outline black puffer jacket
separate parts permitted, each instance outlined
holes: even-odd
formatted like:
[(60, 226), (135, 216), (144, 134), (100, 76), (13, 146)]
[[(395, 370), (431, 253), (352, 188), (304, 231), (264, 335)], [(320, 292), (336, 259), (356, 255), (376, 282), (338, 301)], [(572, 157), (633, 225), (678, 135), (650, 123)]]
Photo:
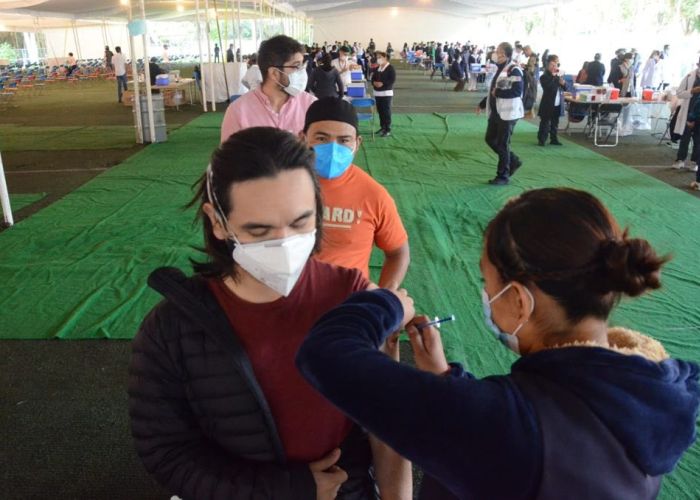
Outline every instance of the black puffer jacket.
[[(250, 361), (232, 330), (225, 314), (201, 277), (187, 278), (178, 269), (162, 268), (151, 274), (148, 284), (166, 297), (145, 319), (133, 343), (133, 352), (129, 372), (129, 411), (136, 448), (147, 470), (173, 493), (187, 499), (239, 499), (312, 500), (316, 498), (315, 482), (306, 463), (287, 463), (277, 429), (264, 395), (254, 375)], [(348, 473), (349, 478), (339, 492), (338, 500), (368, 500), (374, 498), (373, 484), (369, 474), (371, 451), (366, 434), (356, 426), (341, 447), (342, 455), (338, 465)]]

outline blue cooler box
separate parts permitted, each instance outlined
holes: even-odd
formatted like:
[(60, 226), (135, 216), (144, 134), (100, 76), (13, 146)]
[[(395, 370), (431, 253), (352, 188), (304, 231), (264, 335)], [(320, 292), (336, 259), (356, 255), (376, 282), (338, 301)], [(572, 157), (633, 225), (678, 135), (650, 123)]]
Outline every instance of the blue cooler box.
[(155, 81), (157, 86), (158, 85), (165, 86), (169, 85), (170, 81), (169, 76), (168, 74), (160, 74), (162, 75), (157, 75)]
[(352, 72), (351, 70), (351, 80), (356, 81), (361, 81), (363, 78), (363, 74), (361, 71), (357, 70), (358, 71), (353, 70)]
[(347, 90), (347, 93), (349, 97), (356, 97), (360, 98), (365, 97), (365, 87), (363, 86), (349, 86)]

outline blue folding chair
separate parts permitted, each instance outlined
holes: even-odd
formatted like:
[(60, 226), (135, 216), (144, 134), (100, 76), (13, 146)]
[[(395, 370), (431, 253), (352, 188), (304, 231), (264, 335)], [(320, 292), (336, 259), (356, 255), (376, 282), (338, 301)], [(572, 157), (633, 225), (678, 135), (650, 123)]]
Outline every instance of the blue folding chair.
[[(372, 139), (374, 142), (375, 130), (375, 114), (376, 102), (374, 98), (352, 98), (351, 103), (356, 110), (357, 111), (358, 121), (371, 121), (371, 131)], [(367, 112), (368, 108), (370, 112)]]

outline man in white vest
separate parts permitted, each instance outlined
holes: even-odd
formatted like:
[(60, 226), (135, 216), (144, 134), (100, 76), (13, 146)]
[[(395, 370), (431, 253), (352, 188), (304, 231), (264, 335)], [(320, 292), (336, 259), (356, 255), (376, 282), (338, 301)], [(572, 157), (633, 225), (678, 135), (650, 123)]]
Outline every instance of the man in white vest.
[(499, 157), (496, 177), (488, 182), (493, 185), (505, 185), (509, 184), (509, 179), (523, 163), (510, 149), (510, 140), (517, 121), (524, 116), (524, 111), (522, 99), (523, 89), (523, 72), (518, 63), (512, 60), (513, 48), (508, 42), (503, 42), (496, 48), (496, 57), (497, 71), (491, 83), (488, 96), (481, 104), (481, 108), (486, 108), (488, 112), (488, 125), (485, 137), (485, 141)]

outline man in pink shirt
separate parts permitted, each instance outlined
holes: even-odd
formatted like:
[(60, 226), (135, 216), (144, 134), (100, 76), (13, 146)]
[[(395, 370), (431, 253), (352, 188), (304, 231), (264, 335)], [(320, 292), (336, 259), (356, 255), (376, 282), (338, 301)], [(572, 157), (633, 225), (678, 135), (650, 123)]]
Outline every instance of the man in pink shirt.
[(258, 53), (258, 63), (263, 79), (261, 86), (245, 94), (229, 106), (225, 114), (221, 129), (221, 140), (222, 144), (231, 135), (242, 129), (260, 126), (270, 126), (297, 134), (303, 129), (307, 110), (316, 98), (305, 91), (307, 80), (306, 66), (304, 62), (304, 49), (300, 43), (290, 37), (278, 35), (261, 43)]

